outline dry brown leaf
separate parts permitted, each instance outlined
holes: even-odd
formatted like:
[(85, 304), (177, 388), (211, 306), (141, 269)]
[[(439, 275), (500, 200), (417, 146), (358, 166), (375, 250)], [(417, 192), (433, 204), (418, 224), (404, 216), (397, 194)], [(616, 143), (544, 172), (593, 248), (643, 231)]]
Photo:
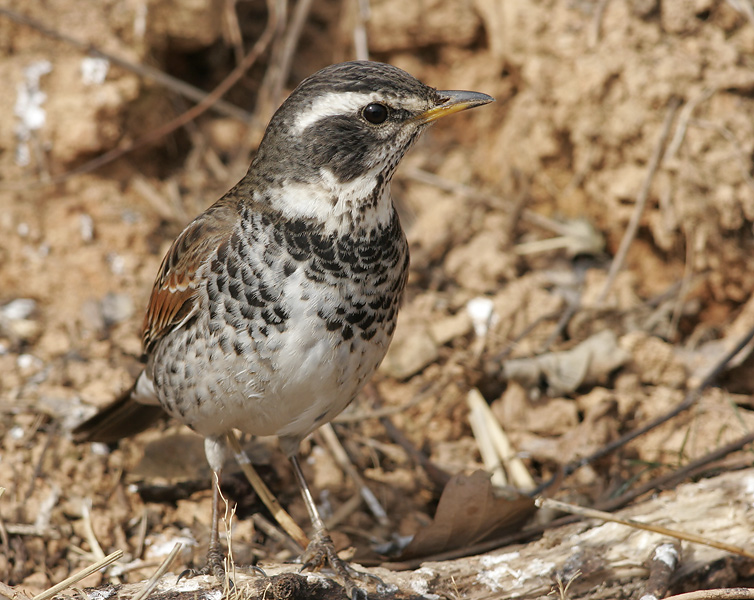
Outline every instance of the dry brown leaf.
[(401, 560), (421, 556), (431, 555), (474, 544), (497, 535), (520, 528), (535, 510), (533, 499), (513, 491), (502, 493), (491, 485), (489, 472), (478, 470), (470, 475), (458, 474), (453, 477), (444, 488), (432, 523), (427, 527), (419, 531), (401, 556)]
[(631, 356), (619, 346), (614, 331), (605, 330), (593, 335), (571, 349), (563, 352), (553, 352), (533, 357), (508, 360), (503, 365), (503, 374), (506, 379), (516, 381), (528, 388), (536, 387), (543, 378), (547, 383), (547, 394), (552, 397), (567, 395), (573, 392), (582, 385), (590, 383), (597, 383), (611, 372), (624, 364)]

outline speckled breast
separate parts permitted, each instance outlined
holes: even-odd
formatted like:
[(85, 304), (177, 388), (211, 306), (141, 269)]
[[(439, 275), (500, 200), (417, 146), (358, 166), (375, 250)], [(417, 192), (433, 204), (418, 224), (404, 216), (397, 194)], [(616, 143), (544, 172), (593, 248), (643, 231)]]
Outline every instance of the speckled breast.
[(248, 212), (232, 235), (204, 266), (199, 312), (192, 320), (163, 338), (153, 355), (152, 374), (160, 400), (166, 410), (204, 435), (217, 435), (233, 427), (257, 435), (278, 435), (296, 442), (344, 409), (382, 361), (393, 333), (408, 269), (408, 247), (396, 213), (384, 227), (352, 230), (348, 235), (329, 234), (304, 220), (281, 221), (264, 212)]

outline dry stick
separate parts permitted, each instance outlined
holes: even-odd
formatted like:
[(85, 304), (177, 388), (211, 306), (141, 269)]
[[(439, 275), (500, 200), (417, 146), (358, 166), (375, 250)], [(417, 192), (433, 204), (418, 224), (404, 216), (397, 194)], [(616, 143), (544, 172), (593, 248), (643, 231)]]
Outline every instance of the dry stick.
[[(243, 61), (209, 94), (202, 99), (198, 104), (171, 121), (147, 135), (123, 147), (112, 149), (80, 167), (44, 181), (33, 184), (40, 187), (48, 185), (61, 183), (74, 176), (84, 174), (101, 167), (119, 158), (128, 153), (152, 143), (195, 119), (216, 103), (243, 75), (256, 61), (266, 49), (273, 37), (277, 21), (277, 13), (272, 7), (272, 0), (268, 2), (270, 17), (262, 34)], [(34, 187), (28, 183), (23, 183), (24, 189)], [(9, 189), (3, 185), (0, 189)]]
[(292, 553), (297, 555), (301, 553), (301, 546), (294, 541), (260, 513), (254, 513), (251, 517), (256, 528), (260, 530), (269, 538), (283, 545)]
[(12, 600), (31, 600), (28, 596), (19, 591), (12, 588), (4, 583), (0, 582), (0, 598)]
[[(460, 558), (464, 556), (476, 555), (494, 550), (504, 546), (529, 540), (546, 531), (580, 521), (580, 517), (569, 515), (544, 524), (538, 524), (515, 533), (496, 538), (470, 546), (441, 553), (400, 562), (382, 563), (384, 567), (393, 570), (401, 570), (418, 568), (423, 562), (436, 562)], [(737, 450), (748, 443), (754, 442), (754, 433), (751, 433), (738, 441), (721, 448), (694, 462), (696, 466), (703, 461), (708, 462), (715, 460), (724, 453), (729, 453)], [(605, 510), (613, 510), (622, 506), (632, 499), (641, 494), (626, 494), (608, 505), (598, 505)], [(650, 482), (641, 492), (643, 494), (655, 487), (660, 487), (665, 480), (677, 475), (677, 472)]]
[(662, 160), (663, 165), (667, 165), (675, 156), (681, 146), (688, 128), (689, 123), (697, 106), (708, 99), (719, 90), (715, 88), (704, 88), (701, 93), (686, 102), (686, 104), (680, 109), (678, 117), (678, 122), (673, 136), (668, 144)]
[[(49, 37), (59, 40), (75, 47), (93, 56), (105, 59), (118, 66), (157, 83), (195, 102), (200, 102), (209, 96), (207, 92), (151, 67), (134, 63), (101, 50), (92, 45), (50, 28), (35, 19), (15, 12), (6, 8), (0, 8), (0, 13), (17, 22), (30, 27)], [(248, 112), (232, 104), (222, 100), (217, 100), (212, 106), (218, 113), (247, 122), (251, 122), (253, 116)]]
[(369, 0), (355, 0), (357, 7), (355, 22), (353, 31), (354, 51), (357, 60), (369, 60), (368, 36), (367, 35), (366, 24), (370, 17), (370, 9)]
[(293, 12), (283, 44), (280, 56), (279, 71), (279, 78), (277, 83), (277, 87), (273, 89), (272, 98), (278, 104), (282, 92), (282, 88), (286, 81), (290, 72), (295, 52), (303, 30), (303, 28), (311, 8), (312, 0), (298, 0)]
[[(398, 173), (400, 177), (405, 177), (432, 186), (449, 193), (457, 194), (462, 197), (474, 200), (481, 200), (499, 205), (501, 210), (509, 214), (515, 214), (520, 208), (509, 202), (502, 202), (500, 197), (493, 194), (486, 194), (470, 186), (452, 181), (427, 171), (415, 168), (403, 168)], [(520, 219), (562, 236), (567, 236), (572, 234), (567, 225), (528, 209), (520, 209)]]
[(62, 581), (58, 584), (39, 594), (34, 596), (32, 600), (48, 600), (58, 593), (73, 585), (79, 581), (119, 560), (123, 555), (123, 550), (117, 550), (106, 557)]
[(647, 561), (647, 567), (649, 575), (644, 586), (644, 590), (640, 598), (649, 600), (651, 598), (658, 599), (664, 597), (670, 586), (671, 580), (677, 570), (680, 563), (681, 551), (680, 543), (676, 541), (661, 543), (657, 545)]
[(605, 285), (597, 301), (601, 305), (605, 300), (617, 276), (618, 272), (622, 269), (626, 256), (638, 230), (640, 220), (645, 208), (648, 198), (652, 181), (660, 163), (666, 142), (669, 136), (674, 119), (680, 105), (680, 101), (674, 97), (670, 102), (660, 136), (652, 155), (644, 182), (636, 200), (635, 207), (615, 256), (611, 264)]
[(258, 124), (267, 121), (271, 115), (277, 103), (277, 99), (273, 97), (275, 89), (282, 89), (282, 83), (277, 83), (281, 80), (280, 61), (280, 56), (283, 46), (283, 37), (288, 17), (288, 0), (268, 0), (268, 3), (274, 3), (276, 13), (278, 17), (273, 41), (269, 50), (268, 64), (258, 90), (255, 111), (255, 116)]
[(82, 504), (81, 514), (83, 523), (85, 539), (89, 543), (92, 553), (97, 560), (102, 560), (105, 556), (105, 554), (95, 535), (91, 519), (91, 512), (89, 502), (85, 500)]
[(238, 463), (257, 494), (276, 520), (287, 533), (300, 545), (302, 549), (308, 546), (309, 541), (305, 533), (282, 507), (253, 467), (248, 456), (243, 450), (234, 431), (230, 431), (226, 436)]
[(396, 443), (401, 446), (415, 464), (419, 465), (438, 490), (442, 490), (451, 479), (451, 475), (433, 462), (410, 441), (388, 416), (382, 416), (380, 421), (390, 438)]
[(679, 292), (674, 303), (670, 321), (666, 334), (668, 339), (672, 340), (676, 339), (676, 335), (687, 297), (691, 288), (692, 282), (695, 276), (693, 265), (695, 248), (689, 231), (686, 230), (681, 233), (685, 233), (686, 247), (683, 275), (681, 279)]
[[(46, 455), (55, 436), (57, 427), (53, 426), (47, 431), (47, 435), (41, 452), (36, 462), (29, 486), (24, 497), (23, 502), (27, 502), (31, 497), (34, 491), (37, 480), (41, 478), (43, 465), (46, 459)], [(40, 415), (36, 418), (29, 437), (38, 431), (44, 417)]]
[(357, 493), (349, 498), (346, 502), (342, 503), (332, 514), (328, 519), (325, 519), (325, 525), (328, 531), (332, 530), (343, 522), (361, 506), (363, 499), (361, 495)]
[(408, 409), (418, 405), (437, 394), (438, 390), (441, 386), (431, 385), (412, 398), (409, 402), (394, 406), (389, 406), (385, 407), (379, 406), (365, 410), (350, 410), (335, 417), (332, 422), (337, 424), (358, 423), (366, 419), (378, 419), (383, 417), (387, 417), (404, 412)]
[(134, 556), (137, 558), (141, 558), (144, 552), (145, 543), (147, 534), (148, 524), (148, 514), (146, 506), (142, 509), (142, 515), (138, 523)]
[(243, 46), (243, 37), (236, 10), (236, 0), (225, 0), (223, 8), (223, 14), (225, 18), (225, 22), (227, 27), (227, 37), (233, 47), (235, 60), (237, 64), (241, 63), (244, 55)]
[(375, 495), (366, 485), (363, 479), (351, 461), (330, 423), (327, 423), (320, 428), (321, 435), (339, 466), (346, 472), (356, 485), (360, 495), (379, 524), (386, 527), (390, 525), (390, 521), (385, 510), (381, 505)]
[(668, 487), (671, 482), (677, 482), (691, 477), (703, 467), (739, 450), (754, 442), (754, 432), (750, 432), (738, 439), (689, 463), (683, 467), (670, 473), (665, 474), (649, 481), (645, 484), (629, 491), (619, 497), (597, 504), (599, 509), (608, 511), (615, 510), (624, 506), (633, 500), (651, 491)]
[(605, 10), (609, 0), (599, 0), (590, 26), (588, 31), (587, 46), (589, 48), (594, 48), (599, 40), (601, 28)]
[[(10, 556), (9, 540), (7, 531), (4, 522), (0, 516), (0, 544), (2, 547), (5, 556)], [(3, 494), (5, 492), (5, 488), (0, 486), (0, 498)]]
[(666, 597), (665, 600), (754, 600), (754, 589), (746, 588), (731, 588), (726, 589), (702, 590)]
[(474, 388), (469, 392), (468, 399), (469, 405), (479, 414), (483, 415), (483, 421), (488, 432), (490, 442), (496, 454), (504, 463), (513, 486), (523, 492), (532, 491), (536, 486), (534, 480), (522, 460), (514, 450), (511, 442), (487, 403), (478, 389)]
[(726, 127), (710, 121), (698, 119), (690, 119), (689, 124), (700, 128), (715, 131), (731, 144), (738, 160), (741, 173), (744, 179), (750, 188), (754, 189), (754, 179), (749, 172), (749, 157), (740, 144), (732, 131)]
[(467, 404), (469, 409), (468, 418), (476, 444), (483, 462), (484, 468), (491, 475), (490, 480), (493, 486), (500, 487), (508, 485), (508, 479), (501, 458), (493, 444), (491, 435), (487, 426), (488, 416), (484, 411), (482, 407), (487, 405), (481, 394), (476, 388), (472, 388), (467, 394)]
[(131, 600), (142, 600), (147, 597), (150, 592), (155, 588), (160, 578), (165, 574), (183, 545), (180, 542), (175, 544), (171, 551), (158, 568), (137, 594)]
[(675, 530), (652, 524), (639, 522), (633, 519), (623, 519), (615, 516), (610, 513), (538, 496), (534, 503), (540, 508), (546, 507), (587, 518), (591, 518), (621, 524), (633, 528), (652, 532), (682, 540), (719, 549), (748, 558), (754, 559), (754, 554), (740, 547), (710, 539), (699, 535)]
[[(389, 437), (402, 448), (413, 462), (421, 467), (438, 490), (442, 490), (451, 478), (449, 474), (435, 464), (423, 453), (417, 449), (414, 445), (392, 421), (388, 414), (384, 414), (386, 408), (382, 406), (382, 400), (378, 388), (373, 385), (367, 388), (372, 400), (373, 408), (372, 414), (382, 413), (379, 419)], [(418, 396), (423, 400), (434, 392), (434, 386), (430, 386), (427, 390)]]
[(566, 465), (548, 481), (542, 484), (535, 490), (536, 494), (549, 487), (557, 480), (574, 472), (579, 468), (596, 461), (644, 434), (658, 427), (678, 415), (692, 407), (700, 397), (702, 392), (713, 383), (724, 370), (726, 366), (741, 350), (745, 348), (754, 337), (754, 328), (752, 328), (715, 366), (699, 385), (689, 392), (681, 403), (665, 414), (607, 444), (587, 457), (571, 462)]

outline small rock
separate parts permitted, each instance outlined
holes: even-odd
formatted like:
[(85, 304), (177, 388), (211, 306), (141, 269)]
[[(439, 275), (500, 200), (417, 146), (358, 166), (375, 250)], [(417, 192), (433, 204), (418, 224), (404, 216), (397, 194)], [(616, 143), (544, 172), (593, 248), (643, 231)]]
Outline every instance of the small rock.
[(10, 321), (22, 320), (27, 319), (33, 314), (36, 309), (36, 302), (32, 299), (22, 298), (18, 298), (4, 305), (0, 310), (2, 317)]
[(101, 302), (102, 308), (102, 313), (106, 326), (112, 326), (127, 320), (133, 315), (133, 303), (131, 297), (126, 294), (107, 293)]

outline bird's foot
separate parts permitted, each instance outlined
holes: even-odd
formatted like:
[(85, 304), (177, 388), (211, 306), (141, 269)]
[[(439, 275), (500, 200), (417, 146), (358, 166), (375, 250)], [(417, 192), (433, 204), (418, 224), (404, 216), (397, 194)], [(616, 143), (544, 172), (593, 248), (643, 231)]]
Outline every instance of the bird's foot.
[[(186, 569), (178, 576), (178, 581), (185, 578), (188, 579), (198, 576), (207, 575), (212, 575), (222, 585), (227, 586), (229, 590), (233, 590), (235, 585), (232, 579), (226, 571), (224, 557), (219, 547), (210, 547), (207, 556), (207, 563), (200, 569)], [(262, 569), (255, 567), (250, 568), (260, 573), (264, 576), (267, 576)]]
[(367, 592), (358, 586), (355, 579), (363, 583), (370, 581), (382, 587), (385, 583), (377, 576), (359, 571), (351, 567), (348, 562), (340, 558), (337, 554), (330, 536), (325, 533), (315, 535), (301, 558), (303, 565), (301, 569), (317, 570), (327, 565), (331, 568), (342, 581), (348, 596), (351, 600), (367, 600)]

